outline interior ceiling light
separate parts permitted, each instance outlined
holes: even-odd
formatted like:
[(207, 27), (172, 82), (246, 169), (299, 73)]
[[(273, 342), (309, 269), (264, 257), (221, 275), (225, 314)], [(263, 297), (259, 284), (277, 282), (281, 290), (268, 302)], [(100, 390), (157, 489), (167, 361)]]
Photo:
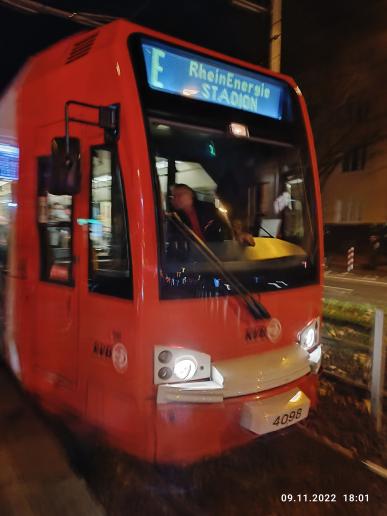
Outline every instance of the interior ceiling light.
[(229, 126), (229, 130), (234, 136), (239, 137), (249, 137), (249, 131), (247, 126), (243, 124), (235, 123), (231, 123)]

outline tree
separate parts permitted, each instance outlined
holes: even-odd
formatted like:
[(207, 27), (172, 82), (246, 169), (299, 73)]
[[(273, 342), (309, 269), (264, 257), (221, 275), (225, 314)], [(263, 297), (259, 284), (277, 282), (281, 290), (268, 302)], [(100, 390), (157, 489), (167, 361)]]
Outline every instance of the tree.
[(384, 150), (380, 144), (386, 140), (387, 100), (387, 75), (385, 65), (387, 50), (385, 31), (387, 19), (387, 0), (375, 0), (366, 6), (358, 0), (343, 0), (337, 6), (333, 1), (315, 2), (286, 0), (285, 5), (284, 61), (289, 72), (296, 77), (307, 100), (316, 144), (321, 182), (323, 189), (331, 174), (339, 167), (364, 167), (365, 158), (370, 159)]

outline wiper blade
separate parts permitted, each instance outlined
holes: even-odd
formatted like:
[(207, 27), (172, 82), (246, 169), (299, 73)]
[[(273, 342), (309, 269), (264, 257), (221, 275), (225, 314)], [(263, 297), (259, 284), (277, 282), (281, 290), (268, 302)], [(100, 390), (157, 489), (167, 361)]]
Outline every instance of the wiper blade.
[(263, 230), (270, 238), (276, 238), (276, 237), (266, 230), (263, 226), (259, 225), (259, 229)]
[(188, 236), (195, 244), (199, 250), (209, 261), (213, 263), (226, 281), (245, 303), (251, 315), (256, 319), (270, 319), (271, 315), (263, 305), (252, 296), (246, 288), (233, 273), (226, 270), (221, 261), (216, 255), (194, 231), (183, 222), (176, 212), (166, 212), (166, 215), (180, 232), (186, 237)]

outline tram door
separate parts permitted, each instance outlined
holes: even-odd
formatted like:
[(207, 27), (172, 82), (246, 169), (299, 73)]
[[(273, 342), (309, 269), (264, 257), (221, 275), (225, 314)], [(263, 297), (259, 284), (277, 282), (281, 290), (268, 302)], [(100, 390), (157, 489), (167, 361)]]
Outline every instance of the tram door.
[(38, 259), (36, 265), (38, 277), (36, 282), (35, 309), (34, 355), (35, 369), (38, 377), (54, 385), (71, 388), (77, 381), (78, 314), (79, 310), (78, 279), (79, 244), (75, 232), (77, 205), (77, 196), (51, 194), (48, 189), (48, 178), (50, 174), (50, 156), (52, 135), (63, 134), (63, 123), (41, 128), (37, 133), (35, 171), (36, 169), (37, 194)]
[(130, 404), (135, 402), (127, 397), (128, 390), (133, 392), (132, 384), (136, 379), (133, 360), (128, 360), (134, 353), (136, 308), (133, 303), (132, 290), (132, 276), (129, 243), (127, 202), (124, 193), (124, 182), (115, 144), (101, 144), (101, 137), (96, 135), (88, 128), (88, 139), (83, 141), (85, 151), (89, 156), (89, 170), (84, 175), (84, 189), (81, 194), (83, 207), (82, 218), (77, 221), (82, 238), (80, 266), (80, 357), (80, 378), (87, 382), (85, 407), (88, 419), (98, 425), (107, 426), (113, 430), (127, 429), (135, 426), (130, 420)]

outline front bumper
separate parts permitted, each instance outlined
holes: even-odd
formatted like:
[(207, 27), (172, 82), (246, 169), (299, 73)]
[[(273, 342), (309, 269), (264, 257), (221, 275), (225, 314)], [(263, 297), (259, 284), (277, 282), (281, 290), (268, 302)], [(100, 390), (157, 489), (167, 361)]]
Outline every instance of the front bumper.
[[(245, 444), (261, 435), (262, 429), (254, 425), (249, 428), (245, 413), (249, 403), (258, 403), (265, 407), (266, 414), (270, 416), (266, 421), (272, 421), (271, 417), (274, 413), (272, 409), (279, 401), (274, 398), (283, 394), (289, 399), (289, 393), (301, 391), (310, 402), (311, 408), (317, 404), (317, 376), (313, 374), (308, 374), (292, 382), (263, 392), (229, 398), (212, 403), (194, 403), (181, 400), (177, 403), (163, 403), (156, 406), (156, 425), (157, 439), (155, 453), (156, 462), (175, 463), (190, 463), (209, 456), (218, 455), (231, 448)], [(264, 411), (258, 410), (261, 415)]]
[(311, 371), (316, 373), (321, 363), (321, 349), (320, 345), (311, 355), (298, 345), (294, 343), (286, 347), (264, 353), (245, 356), (216, 362), (212, 364), (211, 380), (164, 384), (157, 386), (157, 404), (174, 403), (219, 403), (224, 399), (268, 391), (277, 387), (288, 384), (306, 375)]
[(311, 371), (316, 374), (318, 373), (321, 367), (322, 363), (322, 346), (320, 343), (309, 355), (309, 364), (310, 362)]

